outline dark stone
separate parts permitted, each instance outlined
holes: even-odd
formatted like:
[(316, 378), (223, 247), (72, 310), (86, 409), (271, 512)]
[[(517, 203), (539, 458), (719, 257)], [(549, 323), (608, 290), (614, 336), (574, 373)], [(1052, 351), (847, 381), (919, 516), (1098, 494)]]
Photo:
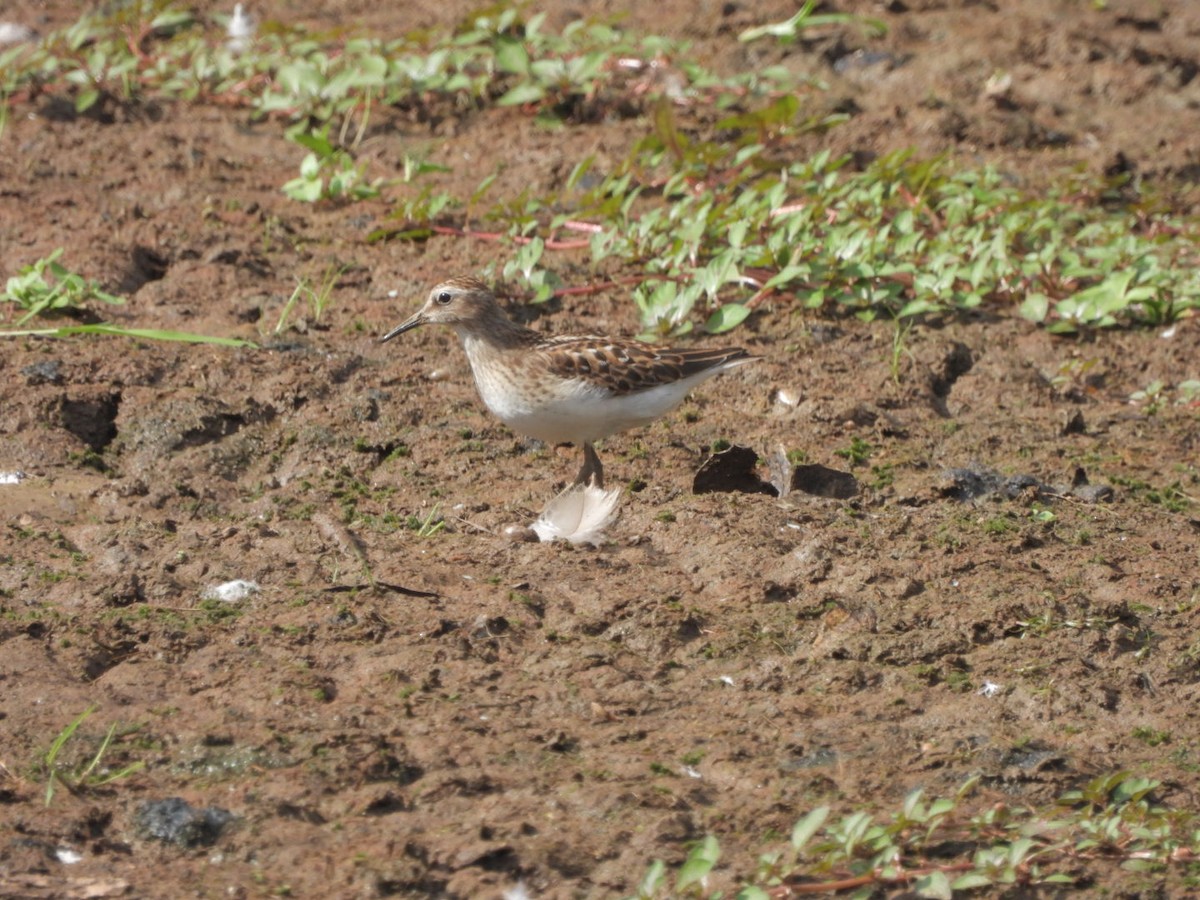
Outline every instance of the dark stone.
[(196, 808), (181, 798), (173, 797), (168, 799), (147, 801), (138, 807), (134, 815), (134, 824), (140, 836), (184, 847), (193, 847), (213, 843), (227, 824), (234, 819), (234, 815), (228, 811), (219, 807)]
[(25, 376), (27, 385), (32, 386), (44, 384), (61, 384), (64, 379), (60, 369), (60, 362), (56, 360), (45, 360), (23, 367), (20, 372)]

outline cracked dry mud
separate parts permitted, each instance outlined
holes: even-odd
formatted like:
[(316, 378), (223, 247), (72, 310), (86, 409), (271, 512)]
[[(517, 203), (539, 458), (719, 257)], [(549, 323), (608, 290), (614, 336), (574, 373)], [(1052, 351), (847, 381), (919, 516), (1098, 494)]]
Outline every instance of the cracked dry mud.
[[(119, 323), (254, 338), (256, 351), (111, 339), (7, 340), (0, 358), (0, 468), (29, 476), (0, 494), (0, 896), (495, 897), (521, 879), (535, 897), (608, 897), (629, 893), (654, 856), (678, 864), (695, 838), (717, 833), (724, 853), (712, 886), (729, 886), (810, 807), (893, 809), (912, 788), (947, 796), (973, 774), (982, 777), (977, 803), (1045, 804), (1097, 774), (1126, 769), (1162, 780), (1161, 803), (1193, 808), (1200, 778), (1194, 711), (1200, 686), (1196, 408), (1129, 402), (1148, 383), (1200, 378), (1200, 328), (1188, 318), (1168, 338), (1147, 330), (1058, 339), (1002, 310), (912, 330), (893, 378), (891, 324), (829, 318), (777, 297), (730, 337), (764, 359), (705, 385), (664, 422), (605, 442), (609, 480), (631, 486), (609, 543), (597, 550), (506, 541), (504, 526), (529, 521), (574, 472), (577, 450), (531, 446), (482, 410), (454, 335), (427, 329), (382, 348), (376, 339), (415, 308), (432, 282), (504, 259), (503, 247), (446, 236), (415, 244), (365, 242), (390, 209), (384, 201), (308, 208), (279, 193), (304, 154), (273, 124), (218, 106), (113, 109), (103, 121), (29, 104), (13, 111), (0, 141), (0, 268), (7, 274), (63, 245), (67, 265), (130, 298), (106, 313)], [(740, 29), (790, 16), (792, 3), (589, 4), (594, 14), (624, 13), (626, 26), (688, 39), (718, 72), (780, 62), (828, 81), (805, 102), (852, 112), (850, 121), (800, 148), (870, 155), (909, 145), (972, 166), (990, 162), (1029, 187), (1072, 171), (1130, 170), (1185, 197), (1200, 156), (1195, 127), (1200, 11), (1187, 2), (1131, 3), (836, 3), (888, 21), (882, 56), (864, 56), (852, 30), (786, 48), (737, 44)], [(554, 190), (584, 155), (610, 166), (647, 126), (636, 115), (548, 132), (515, 110), (491, 109), (430, 122), (379, 109), (364, 149), (379, 173), (397, 172), (407, 149), (430, 153), (460, 197), (502, 162), (493, 196)], [(364, 26), (382, 34), (457, 24), (475, 4), (291, 3), (270, 13), (321, 29)], [(120, 722), (109, 765), (145, 762), (145, 770), (77, 797), (62, 789), (46, 808), (37, 763), (57, 734), (94, 704), (67, 752), (81, 757)], [(636, 332), (635, 307), (619, 289), (525, 311), (539, 329)], [(139, 827), (147, 802), (235, 816), (195, 846), (159, 842)], [(751, 448), (763, 461), (733, 480), (790, 489), (692, 493), (697, 470), (718, 440)], [(271, 335), (298, 276), (318, 280), (332, 263), (346, 266), (323, 318)], [(1134, 874), (1113, 867), (1091, 886), (1157, 897), (1181, 892), (1181, 871)], [(236, 605), (201, 600), (205, 589), (238, 578), (261, 587)], [(546, 258), (567, 284), (587, 283), (587, 257), (566, 252)], [(72, 4), (28, 4), (45, 30), (71, 21)], [(996, 70), (1015, 78), (1006, 103), (989, 101), (981, 87)], [(585, 7), (565, 3), (549, 16), (557, 28)]]

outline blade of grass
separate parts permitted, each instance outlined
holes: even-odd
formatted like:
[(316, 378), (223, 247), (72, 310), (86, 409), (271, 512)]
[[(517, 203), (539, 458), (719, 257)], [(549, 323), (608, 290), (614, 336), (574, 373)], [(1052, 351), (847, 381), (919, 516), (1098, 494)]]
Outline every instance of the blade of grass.
[(58, 777), (55, 766), (59, 752), (83, 722), (95, 712), (98, 706), (92, 705), (71, 722), (57, 735), (44, 756), (44, 761), (49, 772), (44, 804), (48, 807), (52, 802)]
[(0, 331), (0, 338), (28, 336), (65, 337), (74, 335), (91, 334), (117, 336), (155, 340), (212, 344), (231, 347), (257, 348), (257, 344), (247, 340), (214, 336), (171, 330), (129, 328), (101, 323), (89, 325), (69, 326), (53, 329), (38, 329), (7, 331)]

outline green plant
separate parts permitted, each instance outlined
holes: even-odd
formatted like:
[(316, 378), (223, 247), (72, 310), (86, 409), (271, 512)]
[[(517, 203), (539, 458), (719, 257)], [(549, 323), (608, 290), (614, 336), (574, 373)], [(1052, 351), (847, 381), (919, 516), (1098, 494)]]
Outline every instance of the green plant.
[(1017, 530), (1017, 525), (1008, 518), (1004, 516), (996, 516), (983, 521), (983, 529), (984, 533), (992, 536), (1003, 536)]
[[(801, 120), (796, 98), (783, 98), (717, 123), (731, 138), (708, 142), (686, 137), (671, 103), (655, 105), (652, 131), (613, 172), (583, 193), (571, 190), (591, 163), (586, 159), (575, 168), (563, 194), (522, 203), (519, 210), (495, 207), (490, 217), (509, 223), (509, 233), (525, 242), (583, 221), (594, 265), (614, 257), (638, 262), (640, 274), (633, 292), (646, 337), (675, 337), (692, 329), (695, 310), (705, 310), (708, 331), (724, 331), (742, 322), (755, 303), (785, 292), (806, 308), (826, 308), (868, 319), (890, 315), (896, 322), (892, 351), (893, 377), (898, 377), (910, 327), (918, 318), (966, 312), (987, 303), (1006, 305), (1055, 332), (1157, 322), (1186, 314), (1200, 304), (1200, 277), (1187, 261), (1198, 232), (1193, 222), (1166, 220), (1153, 238), (1136, 226), (1138, 211), (1088, 205), (1089, 186), (1066, 185), (1058, 194), (1025, 195), (1006, 185), (994, 170), (951, 172), (945, 160), (913, 160), (905, 152), (883, 157), (862, 172), (846, 173), (845, 161), (824, 154), (783, 164), (793, 135), (836, 123)], [(534, 272), (528, 261), (541, 265), (545, 245), (524, 245), (507, 271)], [(1100, 314), (1092, 288), (1116, 293)]]
[(904, 320), (898, 316), (894, 319), (893, 326), (892, 342), (890, 358), (890, 368), (892, 380), (895, 385), (900, 385), (900, 372), (903, 356), (907, 355), (915, 364), (915, 357), (908, 345), (908, 339), (914, 323), (912, 319)]
[(14, 330), (0, 331), (0, 337), (41, 336), (45, 337), (64, 338), (79, 335), (105, 335), (138, 339), (210, 344), (238, 348), (253, 348), (257, 346), (254, 342), (241, 339), (206, 335), (172, 330), (131, 328), (103, 323), (89, 325), (67, 326), (58, 328)]
[(834, 451), (834, 455), (844, 458), (849, 462), (851, 468), (864, 464), (869, 460), (874, 447), (862, 438), (856, 436), (851, 439), (850, 445), (846, 448)]
[(145, 763), (138, 761), (111, 772), (100, 768), (103, 760), (112, 743), (118, 727), (116, 723), (112, 724), (89, 763), (67, 770), (60, 764), (59, 757), (78, 729), (96, 710), (97, 706), (91, 706), (72, 721), (57, 735), (43, 756), (42, 763), (46, 773), (45, 805), (50, 806), (59, 783), (73, 793), (79, 793), (123, 779), (143, 768)]
[(15, 323), (19, 327), (35, 316), (70, 310), (80, 310), (88, 300), (97, 299), (109, 304), (119, 305), (125, 302), (124, 298), (100, 290), (96, 283), (68, 270), (58, 261), (65, 249), (59, 247), (46, 257), (20, 269), (18, 274), (9, 278), (0, 300), (16, 304), (25, 314)]
[(1104, 630), (1117, 623), (1117, 619), (1103, 616), (1084, 616), (1077, 618), (1062, 617), (1053, 611), (1034, 615), (1016, 623), (1017, 633), (1021, 638), (1032, 637), (1044, 637), (1062, 629), (1077, 630)]
[(1032, 505), (1029, 515), (1030, 519), (1039, 524), (1048, 525), (1056, 521), (1057, 516), (1051, 509), (1039, 503), (1034, 502)]
[[(467, 220), (491, 220), (514, 243), (503, 277), (521, 277), (540, 302), (562, 287), (548, 254), (557, 245), (585, 249), (595, 267), (612, 257), (636, 269), (630, 277), (646, 336), (678, 337), (701, 323), (714, 334), (738, 327), (757, 305), (772, 299), (864, 318), (893, 317), (892, 375), (898, 379), (909, 327), (920, 318), (958, 314), (987, 304), (1010, 308), (1056, 332), (1172, 322), (1200, 307), (1200, 275), (1191, 263), (1198, 229), (1193, 219), (1148, 211), (1146, 204), (1095, 202), (1106, 185), (1081, 177), (1047, 192), (1021, 192), (995, 170), (955, 170), (943, 159), (919, 160), (904, 152), (882, 157), (860, 172), (826, 153), (806, 159), (800, 144), (806, 133), (835, 127), (846, 115), (807, 112), (795, 87), (821, 85), (776, 65), (722, 78), (707, 70), (685, 44), (580, 18), (557, 32), (547, 29), (545, 16), (506, 6), (486, 8), (443, 35), (418, 32), (394, 38), (316, 35), (297, 28), (264, 29), (248, 53), (212, 46), (193, 13), (160, 0), (138, 0), (93, 12), (34, 46), (0, 52), (0, 111), (45, 96), (65, 95), (82, 111), (98, 104), (181, 101), (234, 103), (258, 117), (284, 120), (308, 153), (285, 192), (303, 202), (376, 196), (382, 185), (353, 154), (367, 130), (373, 108), (404, 109), (432, 119), (452, 110), (489, 106), (520, 107), (548, 125), (615, 114), (642, 116), (651, 127), (623, 161), (598, 178), (589, 159), (579, 162), (559, 192), (482, 204), (496, 173), (487, 173), (470, 196), (458, 197), (417, 180), (444, 167), (408, 152), (392, 224), (372, 232), (368, 239), (420, 240), (449, 229), (447, 214), (464, 207)], [(743, 31), (740, 39), (794, 41), (814, 27), (857, 25), (879, 31), (879, 22), (822, 12), (809, 0), (790, 19)], [(714, 122), (697, 123), (692, 108), (729, 112)], [(567, 230), (587, 236), (577, 241), (558, 240)]]
[(1169, 731), (1155, 729), (1145, 726), (1138, 726), (1133, 729), (1131, 736), (1150, 747), (1156, 747), (1171, 742), (1172, 736)]
[(831, 25), (861, 24), (867, 32), (875, 36), (881, 36), (887, 34), (887, 27), (881, 20), (873, 18), (860, 18), (852, 15), (835, 13), (813, 14), (817, 6), (817, 0), (807, 0), (797, 13), (786, 21), (751, 28), (744, 31), (739, 35), (739, 42), (749, 42), (765, 37), (774, 37), (785, 43), (791, 43), (800, 37), (805, 30)]
[(1200, 403), (1200, 380), (1189, 379), (1179, 383), (1176, 387), (1177, 396), (1175, 403), (1178, 405), (1187, 405), (1194, 406)]
[(1161, 409), (1165, 398), (1163, 394), (1165, 385), (1163, 381), (1156, 379), (1143, 389), (1130, 394), (1130, 401), (1142, 405), (1148, 416), (1156, 415)]
[(1186, 492), (1178, 481), (1164, 487), (1156, 487), (1142, 480), (1122, 475), (1114, 474), (1109, 478), (1113, 484), (1124, 488), (1131, 496), (1164, 508), (1172, 512), (1184, 512), (1197, 502)]
[(18, 274), (9, 278), (0, 300), (14, 303), (25, 312), (16, 323), (17, 329), (0, 330), (0, 337), (44, 336), (62, 338), (78, 335), (108, 335), (139, 339), (215, 344), (233, 347), (255, 347), (251, 341), (170, 330), (133, 328), (102, 323), (31, 329), (20, 328), (32, 317), (82, 309), (87, 300), (97, 299), (109, 304), (124, 304), (124, 298), (100, 290), (97, 285), (68, 270), (58, 262), (64, 250), (58, 247), (49, 256), (21, 269)]
[(553, 273), (537, 267), (544, 251), (544, 242), (541, 238), (535, 237), (520, 244), (515, 256), (506, 263), (503, 270), (503, 278), (511, 279), (519, 275), (534, 292), (531, 302), (540, 304), (550, 299), (557, 288), (561, 286), (558, 277)]
[(441, 503), (436, 503), (424, 518), (411, 514), (407, 521), (407, 527), (416, 533), (418, 537), (425, 538), (434, 536), (443, 530), (446, 526), (446, 522), (440, 513)]
[[(675, 876), (673, 896), (702, 895), (701, 891), (705, 879), (714, 867), (720, 856), (719, 842), (714, 836), (709, 835), (695, 845)], [(650, 900), (660, 895), (667, 882), (667, 873), (665, 864), (660, 860), (655, 860), (639, 884), (636, 892), (629, 900)]]
[(793, 466), (797, 466), (806, 464), (808, 460), (807, 452), (801, 448), (794, 448), (787, 451), (786, 458), (788, 463)]
[(286, 328), (292, 312), (303, 297), (307, 297), (311, 322), (315, 324), (319, 323), (330, 303), (333, 289), (338, 278), (344, 272), (346, 267), (330, 265), (326, 269), (319, 287), (314, 288), (307, 278), (297, 278), (297, 284), (282, 309), (273, 331), (277, 335), (282, 333)]
[(344, 265), (336, 265), (331, 263), (325, 268), (320, 285), (316, 288), (309, 288), (308, 292), (311, 316), (314, 323), (320, 323), (325, 313), (331, 304), (333, 290), (338, 280), (346, 271), (348, 267)]
[[(928, 898), (948, 898), (971, 890), (1066, 885), (1092, 880), (1088, 871), (1119, 861), (1128, 870), (1151, 870), (1173, 864), (1191, 864), (1200, 850), (1200, 815), (1190, 810), (1167, 810), (1151, 802), (1158, 783), (1119, 772), (1094, 779), (1080, 790), (1066, 792), (1052, 808), (1039, 810), (992, 803), (974, 814), (967, 807), (979, 779), (970, 779), (952, 796), (926, 801), (920, 789), (910, 792), (898, 810), (878, 817), (860, 809), (835, 818), (829, 806), (817, 807), (797, 821), (785, 846), (761, 854), (755, 872), (736, 887), (739, 900), (767, 900), (802, 890), (806, 893), (852, 891), (862, 897), (897, 891)], [(671, 883), (664, 863), (654, 860), (630, 900), (650, 900), (666, 896), (706, 896), (703, 885), (721, 855), (718, 839), (711, 834), (696, 844)]]
[(877, 491), (882, 490), (892, 485), (895, 480), (895, 468), (893, 464), (884, 464), (871, 467), (871, 472), (873, 477), (870, 483), (872, 489)]
[(288, 135), (290, 139), (310, 150), (301, 163), (299, 176), (285, 183), (281, 189), (291, 199), (311, 203), (321, 200), (361, 200), (379, 196), (381, 179), (368, 182), (365, 175), (366, 163), (356, 163), (349, 152), (341, 147), (335, 147), (328, 138), (329, 124), (323, 128), (310, 132), (295, 129)]

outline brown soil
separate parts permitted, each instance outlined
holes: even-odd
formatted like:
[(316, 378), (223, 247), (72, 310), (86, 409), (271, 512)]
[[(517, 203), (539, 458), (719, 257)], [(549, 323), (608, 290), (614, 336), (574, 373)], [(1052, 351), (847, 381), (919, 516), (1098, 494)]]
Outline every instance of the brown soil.
[[(443, 236), (422, 244), (365, 242), (391, 209), (387, 200), (310, 208), (279, 193), (304, 153), (273, 123), (222, 106), (127, 108), (77, 118), (43, 102), (14, 106), (0, 145), (0, 273), (64, 248), (68, 266), (130, 297), (127, 306), (97, 310), (120, 324), (246, 337), (262, 348), (239, 350), (112, 338), (6, 340), (0, 359), (0, 469), (29, 476), (0, 494), (0, 896), (495, 897), (521, 880), (537, 898), (626, 895), (655, 856), (677, 864), (697, 837), (716, 833), (724, 852), (713, 886), (730, 885), (809, 808), (893, 809), (912, 788), (947, 796), (973, 774), (983, 777), (977, 803), (1045, 804), (1096, 775), (1126, 769), (1162, 780), (1158, 801), (1186, 809), (1200, 787), (1197, 509), (1157, 503), (1170, 485), (1197, 496), (1197, 409), (1130, 403), (1135, 390), (1200, 377), (1200, 327), (1058, 339), (1006, 312), (913, 330), (893, 373), (891, 325), (822, 318), (778, 297), (732, 336), (764, 359), (707, 384), (662, 424), (608, 440), (602, 450), (612, 482), (633, 484), (608, 544), (597, 550), (506, 541), (504, 525), (529, 521), (575, 470), (577, 450), (533, 447), (485, 413), (452, 334), (429, 328), (377, 343), (446, 274), (482, 272), (509, 252), (496, 244)], [(721, 72), (779, 62), (829, 82), (805, 102), (854, 112), (848, 124), (798, 142), (796, 151), (877, 154), (904, 147), (1002, 167), (1017, 182), (1040, 185), (1076, 172), (1132, 171), (1185, 206), (1200, 159), (1200, 5), (1188, 2), (841, 2), (837, 8), (882, 17), (891, 30), (877, 43), (848, 28), (790, 47), (735, 41), (742, 28), (790, 16), (793, 3), (609, 2), (586, 9), (694, 43), (696, 56)], [(583, 156), (618, 161), (648, 126), (637, 116), (547, 132), (521, 111), (494, 109), (428, 124), (379, 110), (365, 145), (375, 175), (398, 172), (405, 152), (429, 152), (460, 196), (499, 166), (495, 197), (556, 188)], [(691, 492), (693, 473), (718, 438), (770, 455), (780, 448), (857, 478), (856, 497)], [(296, 2), (269, 11), (290, 21), (392, 34), (459, 23), (476, 3)], [(42, 754), (69, 722), (95, 705), (62, 757), (83, 766), (110, 724), (121, 724), (104, 764), (147, 766), (117, 783), (43, 802)], [(235, 815), (211, 843), (184, 848), (150, 839), (138, 823), (143, 803), (173, 797)], [(636, 332), (636, 313), (622, 288), (548, 304), (535, 327)], [(969, 466), (1068, 486), (1081, 470), (1116, 499), (1026, 487), (963, 501)], [(296, 311), (282, 340), (271, 333), (299, 276), (319, 281), (331, 263), (347, 266), (319, 323)], [(1180, 870), (1141, 875), (1091, 868), (1082, 883), (1159, 896), (1182, 890)], [(262, 589), (237, 605), (201, 601), (205, 589), (232, 579), (255, 580)], [(75, 5), (50, 2), (25, 9), (42, 30), (69, 23)], [(568, 285), (586, 283), (586, 257), (566, 252), (546, 259)], [(427, 537), (407, 525), (438, 511), (447, 527)], [(983, 89), (997, 72), (1014, 79), (1001, 103)], [(842, 454), (858, 438), (872, 447), (856, 468)], [(562, 4), (548, 24), (559, 28), (586, 5)], [(83, 854), (73, 866), (56, 858), (62, 846)], [(361, 553), (382, 588), (366, 589)]]

